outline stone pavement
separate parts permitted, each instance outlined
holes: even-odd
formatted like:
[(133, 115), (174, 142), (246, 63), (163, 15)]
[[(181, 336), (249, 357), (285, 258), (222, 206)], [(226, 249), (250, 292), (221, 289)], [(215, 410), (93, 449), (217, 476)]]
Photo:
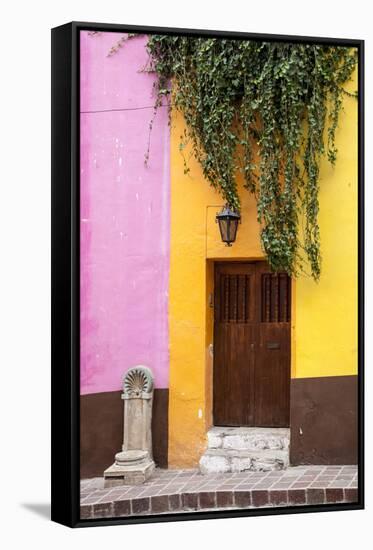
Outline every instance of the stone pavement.
[(357, 501), (357, 466), (352, 465), (340, 466), (313, 466), (290, 467), (286, 470), (265, 472), (248, 472), (203, 475), (197, 470), (168, 470), (156, 469), (152, 477), (142, 485), (104, 488), (104, 478), (94, 478), (81, 481), (81, 519), (91, 519), (182, 512), (245, 508), (253, 508), (319, 504)]

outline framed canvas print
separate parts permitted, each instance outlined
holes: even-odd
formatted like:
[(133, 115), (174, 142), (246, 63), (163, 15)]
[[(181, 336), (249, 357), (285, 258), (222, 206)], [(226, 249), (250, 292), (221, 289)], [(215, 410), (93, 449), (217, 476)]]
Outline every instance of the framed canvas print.
[(359, 40), (204, 31), (71, 22), (52, 31), (52, 519), (69, 526), (78, 526), (358, 509), (364, 507), (363, 418), (363, 105), (364, 43)]

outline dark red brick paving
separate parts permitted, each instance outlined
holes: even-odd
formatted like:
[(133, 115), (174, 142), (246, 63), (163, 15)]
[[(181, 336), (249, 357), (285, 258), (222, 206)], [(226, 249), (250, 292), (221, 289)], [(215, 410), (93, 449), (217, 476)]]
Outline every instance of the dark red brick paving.
[(278, 506), (283, 505), (288, 503), (288, 491), (284, 490), (274, 490), (269, 492), (270, 503), (274, 505), (274, 506)]
[(345, 500), (346, 500), (349, 502), (357, 502), (358, 500), (358, 490), (356, 489), (352, 489), (346, 488), (348, 489), (344, 489), (345, 496)]
[(113, 503), (111, 502), (108, 502), (104, 503), (98, 503), (93, 505), (92, 512), (92, 516), (95, 517), (112, 517), (113, 515)]
[(182, 505), (184, 509), (190, 509), (194, 510), (198, 509), (198, 493), (184, 493), (182, 496)]
[(269, 492), (266, 490), (253, 490), (252, 493), (252, 506), (255, 507), (261, 507), (265, 506), (269, 504)]
[(238, 491), (234, 493), (234, 500), (236, 507), (242, 507), (247, 508), (245, 507), (250, 507), (252, 502), (251, 495), (251, 491)]
[(161, 496), (152, 496), (151, 499), (151, 512), (156, 514), (161, 513), (163, 513), (169, 511), (169, 498), (166, 494)]
[(156, 470), (154, 474), (146, 483), (136, 486), (126, 486), (104, 489), (102, 478), (81, 481), (81, 519), (89, 519), (130, 516), (204, 510), (307, 505), (358, 501), (357, 476), (357, 466), (304, 466), (302, 467), (291, 467), (284, 471), (268, 472), (246, 472), (231, 474), (202, 475), (196, 470)]
[(200, 493), (199, 494), (199, 508), (202, 509), (206, 509), (204, 508), (210, 509), (215, 508), (216, 504), (216, 493), (214, 492), (202, 492)]
[(136, 499), (132, 499), (132, 512), (134, 515), (141, 514), (145, 513), (150, 511), (150, 499), (148, 498), (138, 498)]
[(219, 508), (233, 507), (234, 501), (233, 493), (230, 491), (222, 491), (216, 493), (216, 506)]
[(172, 511), (177, 511), (181, 509), (181, 495), (179, 494), (171, 494), (173, 495), (169, 495), (169, 510)]
[(326, 488), (326, 500), (328, 503), (332, 503), (341, 502), (344, 500), (344, 493), (343, 489), (331, 488)]
[(129, 500), (118, 500), (114, 502), (114, 515), (115, 517), (120, 516), (127, 516), (131, 514), (131, 501)]
[(324, 504), (325, 500), (325, 491), (324, 489), (312, 488), (308, 488), (306, 492), (307, 505), (308, 504)]
[(292, 490), (288, 490), (288, 503), (291, 505), (302, 505), (306, 504), (306, 493), (304, 489), (296, 489)]

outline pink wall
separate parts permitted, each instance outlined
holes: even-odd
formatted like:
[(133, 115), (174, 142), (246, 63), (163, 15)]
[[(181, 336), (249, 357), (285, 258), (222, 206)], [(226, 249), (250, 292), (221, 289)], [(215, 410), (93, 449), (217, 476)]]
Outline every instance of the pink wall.
[(144, 154), (147, 148), (149, 123), (152, 116), (154, 74), (137, 72), (147, 61), (145, 36), (129, 40), (114, 56), (106, 57), (109, 50), (123, 35), (116, 33), (102, 33), (94, 36), (82, 31), (81, 38), (81, 394), (120, 390), (122, 375), (128, 368), (137, 364), (149, 365), (155, 375), (155, 386), (161, 388), (168, 387), (168, 281), (169, 259), (169, 131), (166, 108), (160, 108), (153, 126), (149, 166), (144, 167)]

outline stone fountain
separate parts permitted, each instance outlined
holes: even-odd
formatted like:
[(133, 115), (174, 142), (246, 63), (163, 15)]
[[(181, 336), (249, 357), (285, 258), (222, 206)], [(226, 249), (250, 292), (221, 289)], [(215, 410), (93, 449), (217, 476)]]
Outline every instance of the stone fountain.
[(125, 484), (134, 485), (140, 484), (150, 477), (155, 468), (152, 453), (152, 439), (151, 426), (154, 378), (151, 370), (147, 367), (139, 365), (128, 370), (124, 377), (122, 398), (124, 403), (123, 441), (122, 450), (115, 455), (115, 461), (113, 465), (106, 469), (104, 473), (105, 487)]

